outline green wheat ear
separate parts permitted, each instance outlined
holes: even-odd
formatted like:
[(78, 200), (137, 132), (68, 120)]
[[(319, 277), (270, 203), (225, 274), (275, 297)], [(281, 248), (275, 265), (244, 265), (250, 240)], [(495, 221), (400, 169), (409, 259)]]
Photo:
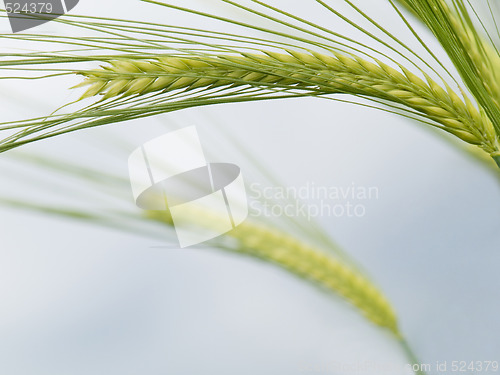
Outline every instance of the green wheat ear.
[[(396, 15), (402, 19), (433, 60), (429, 63), (349, 0), (342, 0), (386, 36), (388, 41), (383, 40), (334, 9), (322, 0), (311, 0), (336, 17), (368, 35), (376, 45), (367, 45), (258, 0), (253, 1), (255, 9), (231, 0), (225, 2), (242, 10), (304, 35), (300, 37), (270, 28), (266, 28), (153, 0), (145, 2), (260, 31), (267, 36), (262, 38), (141, 22), (92, 17), (63, 18), (55, 21), (99, 32), (102, 36), (82, 41), (78, 38), (37, 36), (37, 40), (66, 45), (84, 46), (78, 53), (18, 54), (0, 62), (7, 69), (24, 69), (31, 65), (30, 71), (44, 72), (43, 78), (59, 75), (73, 75), (75, 71), (88, 78), (79, 86), (90, 86), (81, 98), (89, 98), (99, 94), (101, 99), (86, 107), (66, 113), (2, 124), (0, 128), (12, 134), (0, 141), (0, 152), (31, 142), (81, 129), (146, 117), (192, 107), (216, 104), (311, 96), (339, 100), (333, 94), (347, 94), (372, 101), (376, 105), (360, 104), (399, 114), (439, 128), (485, 151), (500, 165), (500, 132), (499, 83), (500, 58), (493, 45), (476, 32), (463, 0), (454, 0), (451, 8), (442, 0), (401, 0), (434, 34), (457, 69), (469, 93), (425, 44), (391, 0)], [(63, 67), (89, 61), (104, 64), (102, 68), (89, 71)], [(389, 49), (394, 57), (379, 51), (378, 45)], [(30, 36), (3, 36), (30, 41)], [(95, 50), (103, 51), (100, 55), (84, 55)], [(423, 67), (432, 73), (433, 79), (423, 71)], [(443, 76), (443, 72), (451, 80), (449, 86)], [(44, 68), (57, 63), (58, 69)], [(379, 60), (391, 62), (392, 68)]]
[[(433, 33), (444, 49), (457, 69), (468, 88), (493, 123), (496, 130), (500, 133), (500, 54), (486, 28), (484, 36), (476, 28), (471, 17), (469, 7), (477, 17), (476, 11), (470, 1), (456, 0), (449, 3), (444, 0), (399, 0), (402, 4), (421, 20)], [(498, 29), (494, 15), (492, 14), (493, 19)], [(478, 21), (485, 27), (478, 17)]]
[[(396, 339), (411, 363), (419, 363), (398, 328), (398, 320), (393, 308), (384, 294), (359, 268), (353, 261), (330, 241), (320, 240), (321, 232), (314, 231), (312, 222), (301, 223), (296, 232), (288, 233), (271, 226), (248, 220), (209, 244), (218, 249), (258, 258), (275, 265), (293, 274), (315, 283), (349, 303), (370, 322), (382, 328)], [(33, 201), (2, 198), (0, 204), (6, 206), (92, 223), (99, 226), (107, 226), (129, 233), (141, 234), (151, 238), (165, 240), (165, 224), (171, 229), (174, 221), (167, 211), (150, 211), (138, 212), (135, 206), (132, 211), (120, 209), (111, 211), (88, 209), (45, 206)], [(111, 174), (107, 171), (97, 169), (93, 166), (89, 168), (71, 162), (54, 159), (50, 157), (32, 156), (16, 153), (17, 161), (25, 162), (49, 172), (56, 172), (56, 188), (61, 180), (60, 176), (72, 176), (77, 180), (107, 194), (114, 199), (129, 199), (129, 181), (125, 178)], [(184, 211), (191, 223), (202, 226), (207, 229), (216, 229), (218, 225), (217, 215), (208, 210), (192, 209), (188, 212)], [(298, 232), (311, 237), (304, 237), (323, 245), (312, 245), (297, 237)], [(66, 185), (61, 193), (68, 194)], [(34, 176), (33, 181), (35, 187), (38, 177)], [(111, 190), (103, 189), (104, 185)]]
[(334, 258), (315, 248), (307, 245), (289, 235), (269, 228), (248, 223), (244, 223), (228, 235), (235, 238), (239, 241), (241, 250), (277, 264), (297, 275), (311, 280), (325, 287), (332, 292), (342, 297), (356, 307), (369, 320), (377, 325), (388, 329), (399, 338), (401, 337), (398, 327), (397, 318), (393, 308), (383, 293), (368, 279), (361, 273), (342, 261)]
[[(299, 222), (300, 227), (298, 231), (311, 241), (316, 241), (323, 245), (312, 245), (298, 237), (298, 233), (289, 233), (258, 221), (248, 219), (210, 244), (217, 248), (258, 258), (278, 266), (293, 274), (313, 282), (342, 298), (353, 306), (371, 322), (391, 332), (398, 340), (402, 340), (395, 311), (384, 294), (360, 269), (351, 259), (330, 240), (321, 241), (322, 231), (307, 231), (315, 225), (310, 222)], [(105, 225), (129, 233), (146, 234), (147, 238), (158, 238), (158, 232), (150, 231), (144, 232), (141, 223), (153, 228), (159, 223), (161, 232), (160, 239), (165, 240), (165, 224), (172, 230), (174, 222), (168, 211), (138, 211), (134, 205), (128, 210), (111, 211), (76, 208), (45, 206), (29, 199), (23, 201), (0, 197), (0, 205), (88, 222), (101, 226)], [(44, 171), (56, 181), (55, 188), (65, 178), (71, 177), (93, 190), (101, 191), (111, 198), (129, 200), (130, 182), (125, 178), (94, 167), (84, 167), (73, 162), (55, 159), (51, 157), (32, 156), (21, 153), (14, 153), (15, 160)], [(206, 209), (184, 207), (182, 220), (187, 220), (192, 227), (213, 230), (220, 233), (219, 228), (221, 222), (219, 214)], [(69, 194), (74, 193), (65, 186), (61, 194)], [(34, 176), (31, 182), (37, 186), (38, 177)], [(151, 199), (165, 199), (155, 196)], [(291, 220), (287, 216), (282, 221)]]
[(156, 92), (166, 93), (181, 89), (186, 91), (203, 88), (250, 86), (265, 89), (278, 88), (301, 89), (317, 94), (344, 94), (361, 95), (393, 102), (418, 112), (436, 123), (438, 127), (473, 145), (477, 145), (494, 157), (498, 155), (500, 148), (499, 140), (492, 123), (483, 111), (478, 111), (465, 95), (463, 100), (448, 86), (443, 88), (428, 76), (424, 81), (402, 66), (400, 72), (379, 61), (371, 62), (361, 58), (335, 53), (328, 55), (313, 52), (305, 53), (288, 49), (287, 53), (280, 53), (264, 51), (260, 54), (245, 54), (241, 56), (222, 55), (214, 57), (207, 56), (158, 57), (153, 60), (140, 60), (126, 59), (111, 61), (109, 66), (105, 66), (98, 70), (80, 72), (88, 78), (76, 87), (90, 86), (81, 98), (85, 98), (101, 94), (105, 100), (115, 97), (140, 96)]
[[(225, 236), (233, 240), (231, 250), (256, 257), (276, 264), (294, 274), (319, 284), (347, 301), (358, 309), (371, 322), (381, 327), (389, 329), (397, 338), (401, 338), (394, 310), (382, 292), (365, 276), (351, 265), (339, 258), (335, 258), (316, 248), (305, 243), (290, 235), (271, 227), (251, 222), (247, 220), (229, 232)], [(221, 218), (208, 211), (192, 210), (186, 213), (189, 221), (206, 229), (212, 228), (215, 230)], [(146, 211), (146, 216), (150, 219), (171, 225), (173, 225), (172, 218), (166, 211)]]

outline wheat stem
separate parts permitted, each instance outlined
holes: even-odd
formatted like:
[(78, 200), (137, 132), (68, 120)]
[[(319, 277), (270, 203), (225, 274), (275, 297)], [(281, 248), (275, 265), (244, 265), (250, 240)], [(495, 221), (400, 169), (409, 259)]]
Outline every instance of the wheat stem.
[(426, 372), (422, 370), (422, 364), (417, 358), (413, 351), (406, 340), (407, 339), (401, 338), (400, 340), (400, 344), (409, 361), (409, 364), (412, 365), (412, 369), (413, 369), (416, 375), (426, 375)]
[(495, 161), (499, 168), (500, 168), (500, 153), (494, 153), (493, 156), (494, 161)]

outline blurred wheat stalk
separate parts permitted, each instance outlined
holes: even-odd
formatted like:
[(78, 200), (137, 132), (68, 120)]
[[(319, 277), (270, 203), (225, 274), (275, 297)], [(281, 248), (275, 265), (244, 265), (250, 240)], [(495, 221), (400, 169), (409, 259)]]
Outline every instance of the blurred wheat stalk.
[[(335, 99), (337, 94), (348, 94), (362, 100), (361, 104), (399, 114), (443, 130), (474, 146), (500, 166), (500, 56), (489, 32), (475, 28), (477, 23), (482, 24), (470, 2), (461, 0), (400, 0), (399, 5), (389, 0), (395, 16), (406, 26), (425, 53), (420, 55), (349, 0), (340, 0), (365, 21), (366, 27), (349, 19), (323, 0), (309, 1), (369, 37), (374, 44), (366, 44), (259, 0), (251, 0), (252, 7), (230, 0), (221, 1), (270, 22), (276, 27), (264, 27), (151, 0), (143, 0), (148, 3), (260, 32), (265, 38), (200, 29), (105, 18), (68, 16), (56, 21), (98, 34), (85, 39), (65, 36), (18, 34), (1, 37), (27, 42), (46, 42), (65, 47), (65, 51), (1, 54), (0, 67), (8, 71), (17, 71), (32, 79), (79, 75), (86, 78), (78, 86), (89, 86), (77, 103), (67, 103), (72, 110), (43, 117), (0, 124), (0, 130), (7, 135), (0, 142), (0, 151), (5, 151), (27, 143), (77, 130), (135, 119), (203, 105), (284, 98), (313, 97)], [(393, 311), (383, 295), (354, 267), (329, 257), (288, 235), (249, 224), (232, 233), (237, 242), (235, 248), (277, 263), (295, 273), (323, 284), (353, 303), (374, 323), (390, 329), (402, 342)], [(448, 56), (448, 61), (441, 61), (414, 28), (416, 19), (429, 29)], [(82, 69), (80, 63), (101, 63), (101, 68)], [(155, 221), (169, 222), (153, 214), (148, 217)], [(76, 212), (54, 211), (71, 217)], [(494, 19), (489, 0), (485, 0)], [(450, 62), (457, 73), (450, 71)]]
[[(263, 260), (317, 285), (339, 297), (360, 313), (370, 322), (381, 328), (398, 342), (412, 364), (418, 362), (399, 328), (398, 320), (395, 310), (385, 295), (360, 266), (335, 244), (323, 230), (312, 221), (299, 220), (289, 217), (280, 218), (280, 224), (284, 224), (285, 229), (266, 219), (252, 217), (225, 235), (207, 242), (208, 246)], [(53, 157), (14, 152), (11, 157), (16, 166), (33, 166), (44, 171), (44, 181), (40, 181), (37, 177), (27, 177), (27, 182), (41, 189), (46, 188), (60, 196), (75, 197), (76, 189), (67, 186), (65, 182), (68, 178), (75, 182), (77, 186), (85, 186), (90, 197), (86, 194), (78, 199), (78, 206), (72, 207), (67, 204), (59, 206), (45, 205), (32, 199), (21, 199), (13, 197), (0, 197), (0, 205), (65, 218), (91, 223), (145, 236), (150, 239), (160, 238), (163, 242), (167, 238), (166, 234), (174, 235), (174, 223), (169, 211), (148, 211), (140, 212), (129, 197), (130, 183), (126, 177), (112, 174), (97, 167), (87, 167), (74, 162), (59, 160)], [(218, 217), (215, 213), (197, 211), (190, 214), (195, 225), (210, 228), (217, 225)], [(92, 206), (95, 199), (94, 194), (117, 206), (106, 210), (87, 208)], [(266, 184), (278, 185), (276, 181), (271, 181), (262, 175)], [(276, 202), (265, 201), (269, 204), (276, 204)]]

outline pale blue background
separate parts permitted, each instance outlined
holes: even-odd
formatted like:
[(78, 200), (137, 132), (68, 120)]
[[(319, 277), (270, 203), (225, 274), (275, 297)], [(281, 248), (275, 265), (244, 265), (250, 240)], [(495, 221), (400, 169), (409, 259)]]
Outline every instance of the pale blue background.
[[(270, 265), (205, 248), (182, 250), (154, 248), (165, 244), (160, 240), (2, 207), (0, 213), (0, 373), (14, 375), (121, 374), (167, 374), (171, 375), (226, 374), (353, 374), (348, 371), (335, 371), (335, 361), (346, 364), (367, 361), (403, 367), (406, 359), (399, 348), (386, 333), (366, 322), (351, 306)], [(390, 298), (398, 312), (402, 328), (423, 363), (447, 360), (500, 360), (499, 245), (500, 201), (499, 180), (452, 145), (422, 126), (382, 112), (331, 101), (300, 99), (289, 101), (261, 102), (196, 109), (167, 115), (171, 128), (196, 124), (206, 148), (220, 159), (251, 170), (250, 163), (235, 149), (219, 147), (228, 141), (212, 136), (218, 124), (225, 124), (284, 184), (300, 186), (308, 181), (326, 185), (378, 185), (381, 199), (369, 202), (366, 218), (323, 218), (320, 223), (343, 248), (361, 262)], [(158, 117), (72, 134), (25, 147), (25, 151), (48, 154), (58, 159), (100, 166), (126, 177), (127, 151), (168, 130)], [(48, 175), (33, 168), (19, 170), (7, 154), (0, 156), (1, 194), (47, 203), (78, 202), (104, 212), (112, 202), (76, 181), (62, 195), (32, 181), (49, 181)], [(68, 81), (58, 79), (49, 88), (42, 83), (0, 84), (3, 120), (49, 113), (61, 104), (77, 98), (78, 93), (67, 91)], [(107, 2), (85, 0), (74, 10), (84, 14), (142, 18), (161, 22), (190, 23), (193, 19), (135, 1)], [(368, 9), (403, 34), (389, 18), (386, 1), (368, 3)], [(302, 15), (312, 14), (333, 27), (342, 28), (313, 7), (304, 7)], [(211, 5), (219, 2), (211, 1), (204, 7), (231, 16), (239, 15)], [(129, 140), (124, 150), (109, 146), (117, 138)], [(57, 33), (60, 26), (49, 23), (38, 30)], [(0, 28), (8, 33), (7, 19), (1, 19)], [(7, 41), (1, 41), (2, 49), (13, 46)], [(200, 1), (182, 3), (203, 6)], [(290, 2), (291, 10), (302, 3)], [(378, 370), (358, 373), (381, 374)]]

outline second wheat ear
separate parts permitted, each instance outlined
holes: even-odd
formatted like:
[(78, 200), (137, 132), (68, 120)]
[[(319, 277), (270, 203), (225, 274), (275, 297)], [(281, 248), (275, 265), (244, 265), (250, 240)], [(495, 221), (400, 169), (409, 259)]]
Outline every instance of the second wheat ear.
[(168, 92), (182, 89), (186, 91), (202, 88), (250, 86), (265, 89), (282, 88), (307, 90), (317, 94), (350, 94), (376, 98), (404, 106), (421, 114), (435, 122), (435, 126), (452, 134), (469, 143), (480, 147), (494, 158), (500, 156), (500, 143), (492, 123), (483, 111), (478, 111), (465, 95), (459, 96), (448, 86), (444, 88), (428, 76), (423, 80), (402, 66), (397, 70), (379, 61), (371, 62), (361, 58), (334, 53), (329, 55), (312, 52), (306, 53), (290, 50), (286, 53), (266, 52), (259, 54), (245, 54), (241, 56), (196, 56), (158, 57), (154, 59), (141, 60), (127, 59), (111, 61), (109, 65), (97, 70), (81, 72), (87, 79), (78, 86), (90, 86), (81, 98), (85, 98), (101, 94), (104, 100), (120, 96), (145, 95), (156, 92)]
[[(385, 296), (374, 283), (360, 271), (341, 259), (330, 256), (323, 251), (277, 229), (247, 220), (231, 231), (227, 233), (227, 237), (235, 240), (231, 250), (250, 255), (276, 264), (294, 274), (314, 282), (343, 298), (354, 306), (371, 322), (390, 331), (397, 339), (402, 340), (402, 336), (399, 330), (395, 311)], [(206, 211), (193, 210), (190, 214), (190, 219), (205, 228), (211, 228), (221, 218), (212, 212)], [(163, 211), (147, 211), (146, 218), (172, 226), (173, 222), (171, 217)]]

